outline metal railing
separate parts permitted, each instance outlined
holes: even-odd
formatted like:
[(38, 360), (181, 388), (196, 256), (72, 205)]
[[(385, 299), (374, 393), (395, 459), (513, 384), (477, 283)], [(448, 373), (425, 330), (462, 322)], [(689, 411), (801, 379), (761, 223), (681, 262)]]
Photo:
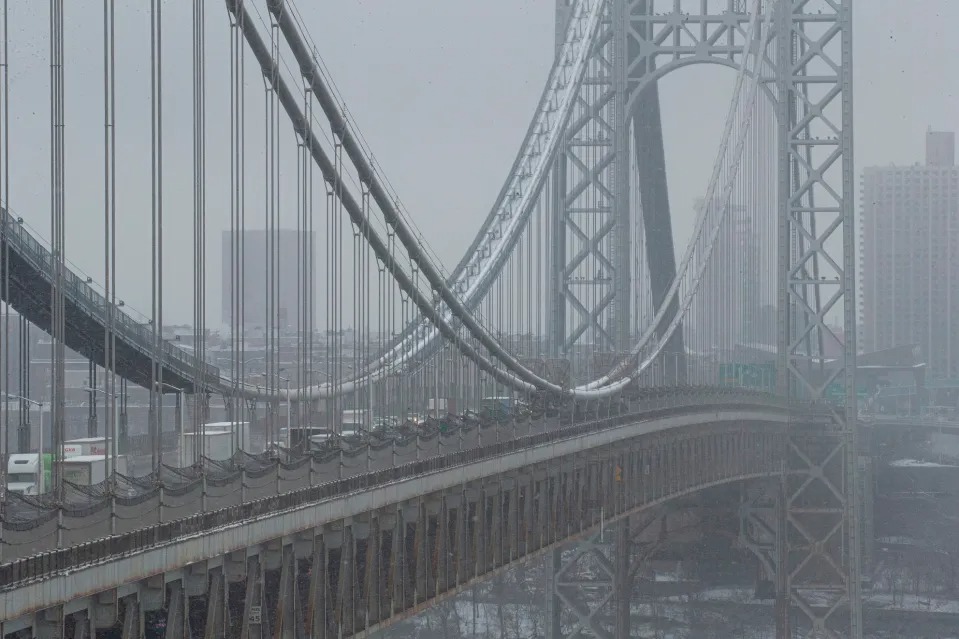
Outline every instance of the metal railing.
[(736, 408), (745, 409), (761, 407), (784, 412), (788, 409), (780, 398), (761, 393), (731, 393), (718, 390), (711, 394), (670, 392), (662, 393), (651, 409), (610, 416), (530, 435), (399, 465), (392, 468), (364, 473), (345, 479), (340, 479), (208, 512), (198, 514), (117, 535), (104, 537), (70, 547), (22, 558), (0, 566), (0, 591), (28, 581), (47, 577), (56, 572), (74, 569), (86, 564), (145, 550), (186, 536), (209, 532), (225, 526), (238, 524), (267, 515), (272, 515), (328, 499), (345, 496), (425, 474), (494, 458), (538, 445), (574, 438), (633, 422), (649, 421), (683, 412)]
[[(49, 283), (53, 285), (55, 265), (52, 252), (3, 207), (0, 211), (0, 226), (5, 226), (7, 244), (10, 250), (29, 264)], [(110, 303), (94, 286), (68, 268), (64, 271), (64, 293), (68, 299), (85, 313), (105, 325), (107, 320), (107, 313)], [(153, 352), (153, 329), (148, 324), (138, 321), (120, 307), (114, 304), (114, 327), (118, 339), (132, 347), (146, 357), (150, 357)], [(165, 363), (188, 379), (192, 379), (196, 368), (196, 357), (166, 340), (160, 340)], [(204, 374), (209, 383), (218, 383), (220, 376), (219, 368), (203, 362)]]

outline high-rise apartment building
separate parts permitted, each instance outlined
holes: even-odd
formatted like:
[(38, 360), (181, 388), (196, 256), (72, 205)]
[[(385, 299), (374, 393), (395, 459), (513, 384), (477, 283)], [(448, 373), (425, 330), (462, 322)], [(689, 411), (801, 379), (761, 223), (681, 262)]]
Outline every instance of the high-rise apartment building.
[(930, 129), (926, 135), (926, 166), (951, 167), (955, 165), (955, 132), (937, 132)]
[(959, 169), (955, 165), (955, 134), (929, 131), (926, 137), (926, 165), (869, 167), (863, 172), (860, 226), (860, 263), (862, 346), (866, 351), (910, 344), (918, 344), (932, 375), (953, 376), (959, 373), (959, 215)]
[[(303, 257), (306, 232), (279, 228), (276, 233), (276, 250), (279, 273), (279, 286), (276, 295), (280, 327), (296, 329), (298, 322), (298, 282), (304, 274), (309, 278), (309, 273), (305, 266), (306, 261)], [(266, 326), (267, 298), (267, 233), (263, 230), (247, 230), (237, 239), (242, 239), (243, 285), (244, 298), (243, 323), (248, 330)], [(236, 251), (234, 240), (237, 236), (231, 231), (222, 231), (221, 320), (226, 325), (231, 324), (233, 299), (231, 293), (234, 276), (232, 265)], [(315, 232), (306, 246), (315, 245)]]

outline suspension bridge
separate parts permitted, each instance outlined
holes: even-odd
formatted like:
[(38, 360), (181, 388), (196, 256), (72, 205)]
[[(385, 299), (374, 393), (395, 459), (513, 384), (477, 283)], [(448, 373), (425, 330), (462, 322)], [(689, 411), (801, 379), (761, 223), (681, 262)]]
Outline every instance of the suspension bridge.
[[(629, 637), (629, 586), (641, 554), (633, 551), (643, 516), (662, 504), (716, 485), (773, 486), (752, 508), (744, 537), (774, 587), (776, 636), (862, 637), (853, 228), (851, 0), (557, 0), (555, 57), (531, 121), (501, 190), (460, 262), (448, 270), (425, 239), (353, 118), (293, 0), (168, 3), (155, 0), (137, 16), (144, 34), (129, 42), (113, 0), (94, 13), (51, 0), (39, 21), (4, 6), (0, 255), (5, 320), (49, 334), (49, 395), (33, 397), (23, 373), (15, 394), (9, 384), (24, 360), (4, 344), (6, 453), (52, 452), (48, 491), (5, 495), (0, 537), (0, 635), (7, 637), (146, 637), (157, 618), (171, 637), (366, 636), (531, 557), (590, 538), (602, 527), (617, 531), (609, 596), (596, 608), (566, 583), (553, 587), (550, 637)], [(711, 174), (703, 185), (689, 242), (676, 250), (667, 186), (658, 81), (695, 63), (726, 66), (735, 79)], [(10, 52), (31, 36), (48, 45), (49, 201), (21, 196), (15, 179), (18, 101)], [(84, 483), (67, 474), (68, 351), (88, 359), (91, 412), (102, 409), (87, 435), (106, 437), (106, 477)], [(150, 314), (137, 318), (117, 294), (126, 264), (116, 258), (124, 221), (133, 215), (150, 231)], [(223, 250), (226, 358), (213, 356), (208, 295), (208, 231), (228, 213)], [(190, 261), (193, 312), (188, 345), (164, 336), (165, 271)], [(132, 455), (126, 412), (133, 387), (145, 388), (145, 474), (127, 471), (120, 458)], [(70, 262), (74, 219), (102, 232), (102, 273), (88, 277)], [(226, 415), (231, 456), (216, 459), (204, 445), (216, 410)], [(70, 130), (96, 127), (96, 166), (70, 154)], [(138, 55), (149, 108), (128, 99), (124, 58)], [(764, 372), (757, 389), (727, 382), (732, 361)], [(49, 440), (31, 442), (30, 408), (49, 406)], [(129, 156), (125, 130), (150, 131), (148, 162)], [(71, 34), (82, 29), (99, 36), (81, 56), (70, 53)], [(89, 92), (96, 115), (77, 123), (68, 107)], [(80, 164), (95, 189), (66, 188)], [(166, 431), (170, 393), (181, 410), (172, 436)], [(281, 229), (296, 226), (296, 246), (280, 246)], [(49, 234), (27, 224), (49, 210)], [(69, 78), (78, 66), (89, 72), (82, 90)], [(170, 246), (171, 219), (188, 220)], [(139, 161), (143, 188), (127, 186)], [(288, 252), (296, 252), (293, 273), (280, 267)]]

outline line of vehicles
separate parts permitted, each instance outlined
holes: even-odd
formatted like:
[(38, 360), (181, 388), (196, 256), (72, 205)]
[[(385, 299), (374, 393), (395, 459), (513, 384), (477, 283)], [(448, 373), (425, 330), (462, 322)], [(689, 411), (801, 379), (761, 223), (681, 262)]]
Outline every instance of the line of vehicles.
[[(71, 440), (64, 442), (59, 462), (64, 480), (80, 485), (92, 485), (103, 481), (110, 475), (112, 448), (111, 442), (104, 437), (91, 437)], [(47, 491), (51, 485), (54, 461), (54, 455), (50, 453), (17, 453), (10, 455), (7, 461), (6, 488), (8, 492), (26, 495), (38, 495)], [(127, 474), (127, 458), (119, 454), (116, 458), (117, 471), (122, 474)]]
[[(60, 464), (62, 477), (67, 481), (79, 485), (93, 485), (103, 481), (111, 475), (112, 453), (112, 442), (104, 437), (90, 437), (71, 440), (63, 443), (61, 459), (56, 461), (51, 453), (12, 453), (7, 460), (6, 491), (26, 495), (40, 495), (51, 488), (54, 462)], [(251, 442), (250, 422), (214, 422), (206, 424), (201, 433), (183, 432), (180, 437), (178, 461), (181, 467), (190, 466), (199, 452), (204, 457), (214, 460), (225, 460), (231, 458), (240, 443)], [(341, 412), (339, 436), (349, 438), (366, 431), (389, 432), (400, 426), (399, 419), (391, 416), (373, 418), (369, 409), (346, 409)], [(268, 448), (286, 447), (299, 449), (320, 447), (334, 436), (329, 427), (295, 427), (290, 430), (281, 429), (278, 441), (270, 442)], [(481, 399), (479, 415), (486, 418), (501, 419), (529, 409), (526, 403), (509, 396), (492, 396)], [(455, 402), (445, 399), (435, 399), (428, 402), (426, 415), (413, 415), (408, 420), (415, 425), (431, 417), (441, 419), (447, 414), (456, 412)], [(116, 455), (116, 470), (121, 474), (128, 474), (128, 460), (126, 455)]]

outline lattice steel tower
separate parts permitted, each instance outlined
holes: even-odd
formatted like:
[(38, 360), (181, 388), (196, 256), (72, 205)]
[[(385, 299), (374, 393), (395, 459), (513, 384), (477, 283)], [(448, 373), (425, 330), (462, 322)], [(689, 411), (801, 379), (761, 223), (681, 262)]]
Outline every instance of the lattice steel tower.
[[(820, 402), (827, 388), (843, 387), (845, 403), (840, 409), (819, 403), (830, 426), (812, 424), (804, 407), (790, 425), (779, 504), (777, 637), (792, 637), (792, 622), (810, 637), (861, 636), (858, 499), (856, 430), (854, 249), (851, 0), (762, 0), (762, 12), (772, 12), (773, 31), (765, 51), (763, 90), (777, 105), (778, 388), (792, 400)], [(700, 62), (739, 68), (751, 0), (611, 0), (562, 146), (554, 161), (550, 198), (552, 210), (552, 273), (549, 336), (554, 356), (570, 357), (581, 344), (595, 351), (622, 352), (629, 347), (635, 302), (631, 257), (643, 251), (654, 305), (658, 307), (676, 274), (657, 81), (675, 69)], [(643, 248), (630, 243), (640, 213), (630, 208), (631, 181), (637, 182), (646, 242)], [(557, 0), (557, 40), (563, 37), (573, 0)], [(681, 329), (665, 350), (685, 354)], [(812, 607), (809, 592), (825, 598), (825, 606)], [(848, 634), (836, 631), (848, 611)]]
[[(596, 351), (622, 352), (629, 348), (635, 299), (632, 265), (634, 250), (646, 253), (651, 296), (657, 309), (676, 274), (658, 93), (654, 68), (655, 60), (644, 54), (641, 43), (648, 38), (648, 25), (635, 18), (652, 12), (652, 1), (610, 0), (576, 107), (567, 126), (565, 141), (555, 162), (551, 198), (553, 209), (553, 270), (550, 337), (556, 355), (568, 355), (576, 344), (587, 340)], [(630, 186), (635, 179), (640, 187), (645, 247), (633, 247), (631, 240), (637, 212), (631, 209)], [(571, 0), (557, 0), (557, 46), (562, 43), (569, 16)], [(684, 353), (682, 330), (676, 331), (666, 351)], [(676, 310), (663, 317), (662, 328), (669, 324)], [(638, 171), (631, 176), (632, 159)]]

